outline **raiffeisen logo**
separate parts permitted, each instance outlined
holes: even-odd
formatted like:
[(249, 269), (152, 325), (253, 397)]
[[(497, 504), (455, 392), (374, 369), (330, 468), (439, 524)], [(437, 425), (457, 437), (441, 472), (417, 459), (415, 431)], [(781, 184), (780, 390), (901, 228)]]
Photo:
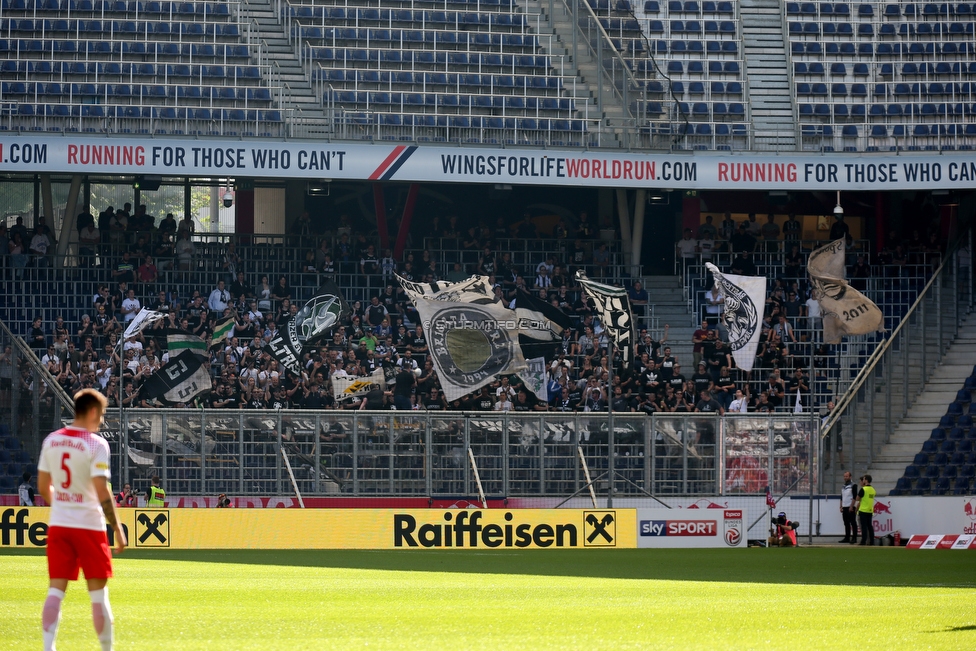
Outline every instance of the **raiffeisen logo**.
[(516, 513), (478, 510), (449, 511), (443, 512), (443, 522), (428, 522), (419, 524), (414, 514), (398, 513), (393, 515), (394, 547), (423, 548), (527, 548), (616, 546), (616, 516), (614, 511), (585, 511), (581, 522), (572, 517), (565, 520), (549, 518), (542, 521), (535, 519), (520, 522)]

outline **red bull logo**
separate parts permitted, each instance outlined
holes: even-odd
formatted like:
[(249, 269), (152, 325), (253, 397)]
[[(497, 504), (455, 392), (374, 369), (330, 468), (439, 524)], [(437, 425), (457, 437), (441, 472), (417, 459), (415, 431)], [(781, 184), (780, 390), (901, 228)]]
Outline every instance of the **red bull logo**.
[(879, 500), (875, 500), (874, 507), (874, 512), (873, 527), (876, 535), (886, 535), (894, 531), (892, 507), (892, 503), (890, 500), (886, 503)]
[(976, 503), (972, 500), (967, 500), (964, 505), (963, 510), (965, 515), (971, 520), (976, 520)]

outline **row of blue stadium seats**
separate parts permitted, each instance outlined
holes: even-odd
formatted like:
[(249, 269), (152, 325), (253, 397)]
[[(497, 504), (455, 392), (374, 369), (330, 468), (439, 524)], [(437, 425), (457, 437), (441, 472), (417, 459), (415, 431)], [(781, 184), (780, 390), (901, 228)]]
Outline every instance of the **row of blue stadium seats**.
[(511, 48), (537, 48), (539, 44), (539, 36), (531, 34), (484, 32), (461, 32), (446, 30), (408, 30), (369, 28), (334, 28), (324, 29), (316, 28), (304, 28), (310, 32), (319, 32), (319, 36), (302, 36), (307, 40), (328, 42), (345, 41), (372, 42), (384, 44), (428, 44), (435, 46), (506, 47)]
[[(938, 63), (904, 63), (898, 68), (889, 63), (881, 64), (877, 69), (878, 75), (882, 77), (893, 77), (896, 70), (903, 76), (976, 75), (976, 62), (940, 62)], [(814, 63), (796, 62), (794, 66), (794, 75), (824, 76), (825, 72), (824, 64), (818, 62)], [(867, 63), (855, 63), (852, 67), (852, 75), (857, 76), (870, 76), (870, 71)], [(831, 64), (831, 76), (846, 76), (847, 65), (843, 64)]]
[(92, 119), (115, 118), (173, 120), (264, 122), (282, 122), (281, 112), (277, 110), (197, 108), (99, 105), (85, 105), (47, 104), (40, 105), (26, 104), (18, 104), (17, 114), (24, 117), (42, 116), (58, 118), (88, 118)]
[(795, 22), (791, 21), (788, 26), (790, 37), (799, 35), (816, 37), (825, 36), (852, 36), (856, 33), (860, 37), (871, 37), (876, 33), (880, 36), (900, 36), (905, 37), (920, 36), (972, 36), (974, 32), (974, 22), (967, 22), (904, 24), (897, 26), (890, 24), (884, 24), (878, 27), (877, 33), (873, 24), (869, 23), (859, 23), (856, 30), (851, 23), (843, 22)]
[[(742, 83), (735, 81), (726, 82), (718, 81), (712, 81), (708, 83), (707, 88), (712, 95), (741, 95), (743, 91)], [(671, 92), (676, 95), (681, 95), (686, 92), (692, 95), (701, 94), (705, 94), (706, 90), (705, 82), (697, 81), (688, 82), (686, 89), (685, 82), (679, 81), (672, 81), (670, 85)], [(647, 83), (645, 87), (649, 92), (658, 93), (663, 93), (665, 89), (662, 82), (653, 81)]]
[(668, 21), (656, 20), (650, 20), (647, 25), (646, 31), (651, 34), (668, 32), (674, 34), (727, 34), (734, 36), (737, 32), (736, 22), (732, 21), (724, 21), (672, 20)]
[(889, 495), (895, 496), (908, 495), (969, 495), (974, 492), (973, 478), (961, 477), (955, 479), (945, 478), (939, 478), (933, 485), (932, 478), (922, 477), (914, 481), (906, 477), (902, 477), (897, 482), (895, 488), (890, 491)]
[(319, 19), (323, 21), (346, 21), (359, 23), (416, 23), (451, 26), (462, 29), (473, 26), (496, 27), (521, 27), (527, 25), (526, 15), (503, 12), (441, 11), (415, 9), (384, 9), (364, 7), (301, 7), (306, 11), (304, 15), (294, 13), (297, 8), (293, 7), (292, 15), (299, 19)]
[(904, 116), (932, 117), (952, 115), (960, 115), (971, 116), (976, 115), (976, 104), (876, 104), (866, 106), (862, 104), (854, 104), (849, 107), (845, 104), (819, 104), (799, 103), (798, 109), (799, 116), (818, 116), (829, 117), (832, 113), (836, 116), (858, 118), (896, 118)]
[[(53, 55), (107, 56), (111, 55), (161, 57), (218, 56), (220, 45), (196, 44), (173, 42), (151, 42), (110, 40), (24, 39), (0, 39), (0, 53), (18, 56), (29, 55)], [(229, 48), (235, 47), (236, 56), (247, 56), (241, 53), (247, 50), (246, 44), (224, 48), (223, 53), (232, 52)]]
[(586, 132), (587, 124), (581, 120), (574, 120), (539, 118), (510, 118), (454, 115), (450, 116), (445, 115), (384, 113), (364, 114), (351, 113), (346, 116), (350, 124), (361, 125), (411, 126), (429, 128), (487, 129), (533, 131)]
[(708, 41), (682, 39), (673, 41), (657, 40), (651, 44), (651, 49), (658, 54), (666, 54), (670, 52), (674, 54), (738, 54), (738, 42), (733, 40), (717, 41), (712, 40)]
[(933, 429), (928, 440), (938, 443), (944, 441), (960, 441), (967, 439), (971, 441), (976, 440), (976, 430), (972, 426), (973, 421), (972, 414), (965, 413), (958, 416), (955, 424), (945, 427), (938, 427)]
[[(872, 96), (881, 98), (906, 96), (919, 97), (952, 97), (967, 98), (976, 92), (976, 83), (971, 82), (953, 83), (934, 82), (929, 84), (921, 83), (882, 83), (872, 85)], [(828, 96), (826, 95), (844, 96), (848, 95), (848, 84), (842, 83), (836, 83), (830, 84), (828, 93), (828, 84), (821, 82), (812, 83), (806, 82), (798, 82), (795, 87), (797, 95)], [(862, 83), (850, 84), (850, 95), (857, 97), (867, 96), (867, 85)]]
[[(515, 0), (398, 0), (410, 5), (431, 5), (435, 6), (456, 5), (468, 5), (479, 9), (489, 7), (508, 8), (516, 5)], [(327, 12), (334, 8), (330, 6), (312, 5), (301, 4), (297, 5), (289, 1), (284, 11), (288, 12), (294, 17), (306, 18), (311, 17), (323, 17), (323, 11)], [(394, 2), (387, 2), (384, 4), (394, 4)], [(352, 6), (349, 10), (356, 10)]]
[[(666, 5), (668, 12), (672, 14), (679, 13), (702, 14), (725, 13), (734, 14), (734, 8), (732, 2), (723, 2), (705, 1), (700, 3), (695, 0), (686, 0), (682, 2), (679, 0), (669, 0)], [(660, 11), (660, 5), (654, 0), (648, 0), (644, 5), (644, 9), (645, 13), (656, 13)]]
[(791, 53), (798, 56), (802, 55), (819, 56), (824, 54), (831, 55), (858, 55), (863, 57), (882, 56), (947, 56), (976, 54), (976, 44), (967, 42), (959, 43), (947, 42), (879, 43), (875, 44), (870, 42), (860, 43), (855, 47), (854, 43), (844, 42), (831, 42), (823, 45), (819, 42), (805, 42), (791, 41)]
[(437, 66), (446, 65), (512, 69), (528, 55), (518, 55), (510, 53), (472, 52), (454, 52), (426, 50), (374, 49), (310, 47), (307, 53), (310, 58), (317, 61), (343, 63), (344, 65), (369, 64)]
[(670, 136), (674, 135), (681, 136), (715, 136), (721, 138), (738, 138), (747, 136), (748, 132), (747, 125), (743, 124), (733, 124), (719, 123), (715, 124), (705, 123), (686, 123), (682, 122), (674, 125), (668, 124), (654, 124), (649, 127), (648, 132), (654, 135)]
[[(914, 125), (874, 125), (861, 127), (849, 124), (840, 126), (839, 134), (843, 137), (852, 138), (868, 135), (873, 138), (902, 138), (910, 136), (921, 137), (963, 137), (972, 138), (976, 137), (976, 125), (941, 124), (937, 125), (918, 124)], [(832, 137), (835, 133), (834, 125), (821, 125), (801, 124), (801, 137)]]
[[(719, 118), (726, 118), (741, 119), (745, 117), (744, 103), (729, 103), (717, 102), (713, 103), (701, 102), (690, 103), (684, 102), (678, 102), (675, 107), (676, 116), (683, 114), (690, 117), (701, 118), (712, 116)], [(656, 101), (636, 102), (633, 105), (636, 111), (645, 113), (650, 116), (658, 117), (667, 113), (664, 103)]]
[[(918, 16), (933, 17), (955, 15), (972, 15), (976, 14), (973, 6), (967, 3), (960, 3), (924, 4), (920, 10), (918, 4), (910, 3), (903, 6), (896, 4), (888, 4), (884, 5), (883, 15), (887, 17), (897, 17), (901, 15), (914, 18)], [(817, 15), (826, 16), (851, 16), (850, 6), (845, 3), (807, 3), (787, 2), (786, 7), (788, 15)], [(860, 4), (857, 12), (859, 16), (868, 17), (875, 15), (875, 7), (871, 4)]]
[(906, 467), (904, 476), (910, 479), (917, 479), (921, 477), (926, 477), (930, 479), (936, 479), (940, 477), (944, 477), (953, 479), (957, 477), (964, 477), (973, 478), (976, 474), (976, 468), (970, 464), (962, 465), (933, 463), (926, 465), (917, 465), (913, 464)]
[[(452, 66), (466, 66), (528, 70), (550, 69), (550, 58), (544, 55), (503, 55), (475, 52), (449, 52), (427, 53), (420, 51), (406, 51), (382, 50), (378, 60), (383, 63), (403, 63), (432, 64), (431, 57), (435, 64), (444, 64)], [(356, 68), (344, 71), (344, 81), (351, 81), (358, 79), (360, 74), (369, 76), (373, 80), (372, 75), (378, 75), (381, 81), (390, 81), (398, 83), (391, 75), (396, 74), (407, 74), (420, 75), (425, 73), (419, 72), (380, 70)], [(334, 72), (338, 75), (343, 70), (338, 68), (322, 68), (312, 71), (313, 80), (329, 78)], [(344, 50), (331, 52), (333, 59), (341, 61), (347, 58)], [(418, 56), (422, 54), (429, 54), (432, 56)], [(378, 61), (374, 56), (370, 61)], [(318, 51), (313, 49), (313, 55)]]
[(325, 93), (325, 101), (331, 100), (343, 105), (364, 105), (399, 106), (405, 109), (425, 107), (433, 107), (471, 109), (481, 109), (504, 108), (517, 110), (575, 111), (574, 101), (568, 98), (541, 98), (518, 95), (461, 95), (450, 93), (443, 94), (427, 93), (409, 93), (378, 91), (356, 91), (336, 90)]
[(65, 97), (81, 99), (100, 98), (110, 99), (117, 98), (132, 98), (159, 99), (173, 98), (182, 99), (208, 99), (221, 100), (268, 101), (272, 99), (270, 89), (261, 87), (212, 86), (202, 87), (191, 85), (68, 84), (55, 83), (4, 82), (0, 84), (0, 97), (5, 99), (26, 97)]
[[(0, 62), (0, 72), (5, 74), (54, 75), (104, 75), (166, 76), (170, 71), (166, 64), (88, 61), (55, 61), (28, 59), (8, 59)], [(188, 55), (195, 59), (205, 58), (224, 59), (248, 59), (250, 55), (247, 45), (228, 45), (192, 44)]]
[(239, 37), (242, 33), (237, 23), (212, 23), (156, 21), (124, 21), (61, 19), (15, 19), (5, 18), (0, 20), (0, 32), (21, 32), (35, 34), (59, 36), (85, 34), (101, 34), (125, 36), (194, 36)]
[[(705, 62), (699, 61), (690, 61), (670, 60), (667, 65), (667, 70), (668, 74), (705, 74)], [(707, 61), (707, 70), (709, 74), (731, 74), (738, 75), (741, 71), (741, 67), (738, 61)]]
[(200, 16), (230, 16), (229, 3), (219, 2), (170, 2), (165, 0), (144, 2), (139, 0), (1, 0), (0, 7), (3, 11), (40, 11), (82, 13), (107, 13), (134, 14)]
[[(322, 68), (313, 73), (313, 79), (339, 84), (343, 83), (368, 84), (385, 84), (451, 86), (490, 87), (494, 85), (493, 75), (473, 73), (418, 72), (362, 69)], [(531, 80), (524, 83), (516, 81), (515, 87), (559, 88), (563, 85), (560, 77), (516, 76), (516, 80), (522, 79)]]
[(252, 66), (237, 67), (209, 66), (202, 67), (198, 65), (135, 63), (54, 61), (16, 60), (0, 61), (0, 71), (7, 79), (11, 75), (25, 74), (34, 78), (45, 75), (86, 76), (104, 77), (108, 76), (169, 78), (198, 77), (237, 77), (241, 79), (260, 79), (259, 69)]

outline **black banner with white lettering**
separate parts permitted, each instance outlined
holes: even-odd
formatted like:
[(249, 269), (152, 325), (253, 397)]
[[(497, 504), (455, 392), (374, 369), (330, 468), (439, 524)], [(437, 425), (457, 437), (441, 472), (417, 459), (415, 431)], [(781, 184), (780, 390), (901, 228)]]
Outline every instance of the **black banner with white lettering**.
[(628, 295), (625, 289), (589, 280), (583, 271), (577, 271), (576, 278), (585, 291), (593, 300), (602, 325), (606, 331), (611, 342), (620, 354), (624, 366), (628, 366), (632, 361), (635, 336), (634, 329), (634, 321)]
[(199, 356), (191, 350), (184, 350), (146, 380), (142, 390), (146, 397), (159, 399), (162, 403), (172, 405), (189, 403), (197, 396), (211, 391), (212, 387), (211, 379)]
[(279, 334), (267, 344), (267, 348), (274, 358), (287, 370), (297, 375), (301, 374), (302, 367), (301, 360), (304, 349), (317, 343), (328, 337), (336, 326), (340, 325), (351, 313), (351, 309), (334, 281), (326, 280), (317, 291), (314, 297), (301, 308), (294, 317), (285, 319), (279, 326)]

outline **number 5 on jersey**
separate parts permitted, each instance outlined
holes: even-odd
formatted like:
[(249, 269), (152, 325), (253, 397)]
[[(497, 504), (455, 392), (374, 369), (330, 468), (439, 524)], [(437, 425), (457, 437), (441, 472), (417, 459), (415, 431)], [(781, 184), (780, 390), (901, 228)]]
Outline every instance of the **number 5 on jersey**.
[(71, 471), (67, 463), (70, 458), (70, 454), (66, 452), (62, 454), (61, 464), (61, 468), (65, 473), (66, 479), (62, 482), (61, 487), (64, 489), (68, 489), (71, 484)]

